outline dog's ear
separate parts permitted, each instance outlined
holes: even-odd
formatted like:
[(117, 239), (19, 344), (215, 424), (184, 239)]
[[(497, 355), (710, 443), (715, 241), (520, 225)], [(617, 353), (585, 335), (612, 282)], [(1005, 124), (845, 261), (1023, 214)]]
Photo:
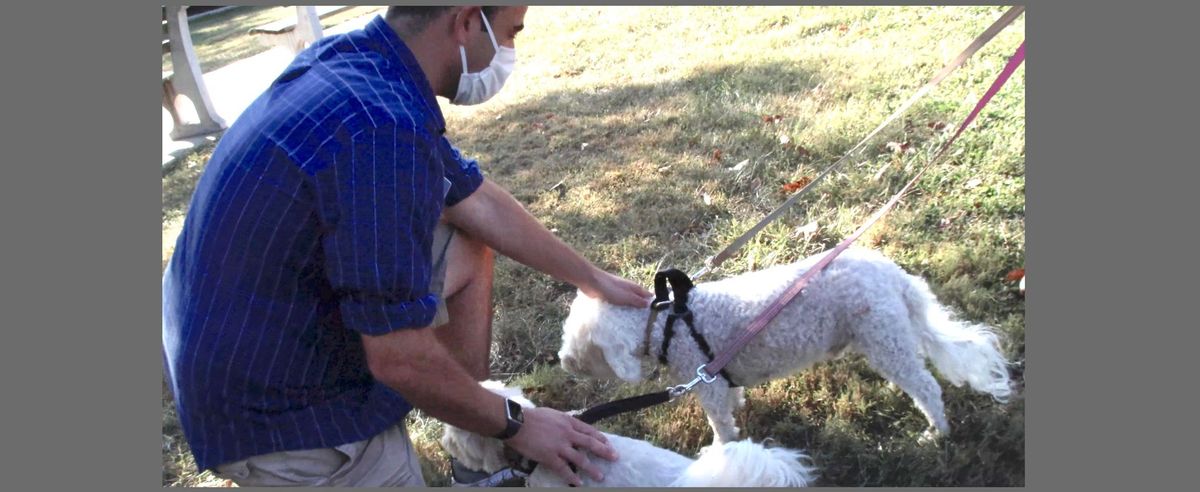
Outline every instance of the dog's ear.
[(605, 361), (619, 379), (629, 382), (638, 382), (642, 380), (642, 368), (640, 359), (636, 357), (631, 348), (622, 344), (613, 345), (604, 344), (600, 345)]

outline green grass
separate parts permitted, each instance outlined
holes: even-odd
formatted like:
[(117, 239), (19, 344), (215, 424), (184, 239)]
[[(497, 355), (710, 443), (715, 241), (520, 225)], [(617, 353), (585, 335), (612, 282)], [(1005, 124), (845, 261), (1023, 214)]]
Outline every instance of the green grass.
[[(264, 52), (273, 47), (247, 32), (252, 28), (282, 19), (296, 19), (296, 10), (295, 6), (277, 7), (239, 6), (227, 10), (218, 12), (189, 21), (189, 30), (202, 72), (210, 72), (236, 61)], [(357, 6), (319, 20), (324, 30), (354, 18), (383, 11), (383, 7)], [(166, 72), (172, 69), (171, 54), (162, 54), (162, 70)]]
[[(444, 107), (452, 139), (544, 223), (599, 266), (646, 283), (660, 263), (692, 271), (788, 197), (780, 186), (803, 177), (812, 177), (839, 158), (1004, 11), (998, 7), (532, 7), (517, 46), (518, 68), (496, 100), (477, 107)], [(743, 436), (808, 450), (822, 471), (818, 485), (1024, 486), (1024, 401), (1019, 395), (1007, 406), (946, 383), (945, 400), (953, 432), (938, 446), (916, 444), (925, 422), (907, 396), (893, 390), (857, 356), (747, 390), (748, 405), (739, 415)], [(1024, 69), (1020, 70), (902, 204), (861, 240), (927, 280), (940, 299), (967, 320), (995, 325), (1003, 334), (1019, 388), (1024, 384), (1024, 300), (1004, 275), (1024, 264)], [(767, 228), (711, 279), (796, 260), (831, 247), (852, 231), (922, 165), (974, 105), (1024, 37), (1024, 19), (1020, 18), (785, 216)], [(501, 257), (497, 264), (493, 374), (528, 387), (537, 403), (567, 410), (659, 388), (663, 382), (629, 385), (576, 378), (556, 367), (555, 355), (573, 288)], [(713, 439), (698, 404), (690, 399), (601, 423), (601, 429), (650, 441), (689, 455)], [(446, 484), (444, 456), (437, 446), (438, 424), (417, 414), (412, 425), (430, 485)], [(181, 196), (207, 155), (203, 152), (164, 180), (164, 241), (185, 211), (182, 204), (168, 211), (168, 195)], [(166, 470), (186, 467), (180, 454), (163, 453)], [(909, 152), (892, 152), (887, 142), (908, 143)], [(777, 122), (764, 122), (764, 115), (783, 115)], [(815, 221), (816, 231), (800, 230)]]

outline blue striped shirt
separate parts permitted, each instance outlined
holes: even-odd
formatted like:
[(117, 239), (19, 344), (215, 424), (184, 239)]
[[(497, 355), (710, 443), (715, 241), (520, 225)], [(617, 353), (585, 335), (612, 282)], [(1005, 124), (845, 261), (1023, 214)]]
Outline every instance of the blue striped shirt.
[(404, 418), (412, 407), (402, 396), (372, 378), (365, 361), (360, 334), (380, 335), (399, 329), (427, 326), (435, 316), (437, 299), (430, 293), (432, 233), (442, 211), (473, 193), (484, 180), (475, 162), (464, 158), (444, 136), (444, 119), (428, 82), (412, 54), (380, 16), (361, 30), (325, 38), (301, 54), (239, 118), (220, 140), (197, 186), (163, 282), (163, 338), (165, 358), (181, 423), (200, 470), (263, 453), (334, 446), (369, 438)]

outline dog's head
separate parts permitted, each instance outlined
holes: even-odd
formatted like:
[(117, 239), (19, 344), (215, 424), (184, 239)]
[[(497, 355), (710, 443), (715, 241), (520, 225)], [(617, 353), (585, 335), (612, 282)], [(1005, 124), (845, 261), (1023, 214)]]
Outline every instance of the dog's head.
[[(440, 443), (445, 451), (468, 468), (493, 473), (509, 465), (505, 456), (503, 442), (498, 439), (483, 436), (446, 424)], [(536, 406), (523, 396), (521, 389), (516, 387), (506, 387), (498, 381), (483, 381), (480, 385), (494, 393), (513, 399), (527, 409)]]
[(613, 306), (578, 292), (564, 323), (562, 344), (558, 356), (564, 369), (571, 373), (606, 379), (619, 379), (631, 382), (641, 381), (643, 372), (637, 352), (641, 345), (642, 332), (637, 322), (636, 309)]

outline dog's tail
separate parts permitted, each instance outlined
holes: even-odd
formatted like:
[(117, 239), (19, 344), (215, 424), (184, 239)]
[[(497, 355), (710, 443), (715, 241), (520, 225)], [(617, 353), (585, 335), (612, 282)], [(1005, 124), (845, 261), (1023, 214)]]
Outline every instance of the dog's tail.
[(767, 448), (761, 444), (746, 440), (720, 444), (712, 444), (697, 458), (670, 487), (804, 487), (810, 485), (815, 477), (815, 468), (811, 464), (810, 458), (800, 451), (778, 447)]
[(1000, 351), (998, 337), (994, 330), (984, 325), (966, 323), (954, 320), (947, 309), (938, 302), (923, 279), (907, 274), (911, 289), (906, 289), (904, 297), (914, 325), (920, 332), (924, 350), (940, 374), (957, 387), (965, 383), (977, 391), (989, 394), (998, 401), (1005, 402), (1011, 395), (1012, 389), (1006, 360)]

